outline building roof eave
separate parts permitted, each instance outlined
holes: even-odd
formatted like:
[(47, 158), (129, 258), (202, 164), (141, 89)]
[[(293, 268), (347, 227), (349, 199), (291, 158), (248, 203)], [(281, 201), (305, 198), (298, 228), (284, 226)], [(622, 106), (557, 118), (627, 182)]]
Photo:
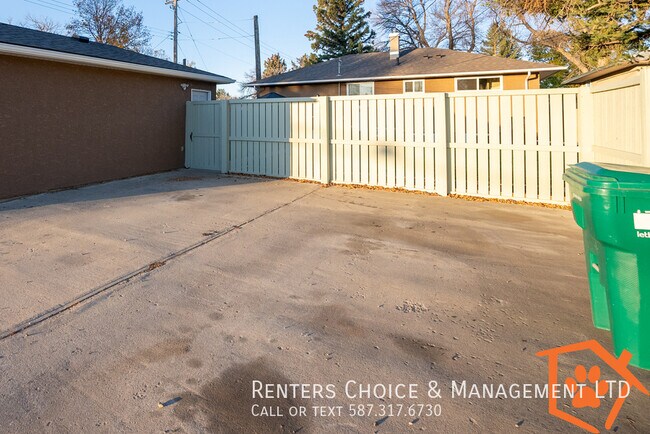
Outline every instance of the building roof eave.
[(95, 67), (120, 70), (157, 75), (181, 78), (192, 80), (208, 82), (216, 84), (230, 84), (236, 82), (230, 78), (210, 73), (190, 72), (140, 64), (76, 54), (24, 46), (5, 43), (0, 43), (0, 54), (66, 63)]

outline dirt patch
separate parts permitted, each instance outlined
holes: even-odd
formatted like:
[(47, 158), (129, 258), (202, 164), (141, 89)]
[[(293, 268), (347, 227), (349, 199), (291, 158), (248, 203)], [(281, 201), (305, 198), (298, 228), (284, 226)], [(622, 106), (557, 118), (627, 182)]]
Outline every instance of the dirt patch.
[(209, 319), (213, 321), (219, 321), (223, 319), (223, 314), (219, 312), (214, 312), (209, 315)]
[(351, 236), (346, 243), (347, 248), (344, 252), (351, 255), (362, 255), (364, 256), (369, 254), (373, 251), (381, 249), (384, 245), (379, 241), (366, 238), (358, 236)]
[(199, 181), (204, 179), (204, 177), (198, 176), (180, 176), (182, 177), (177, 177), (169, 179), (168, 182), (184, 182), (195, 181)]
[(185, 338), (180, 339), (170, 339), (156, 344), (142, 351), (135, 357), (136, 361), (150, 364), (164, 361), (190, 352), (192, 340)]
[(346, 308), (340, 305), (328, 305), (320, 308), (316, 316), (309, 322), (312, 329), (317, 330), (324, 335), (334, 337), (356, 337), (365, 335), (365, 329), (350, 317)]
[(67, 266), (74, 267), (86, 265), (93, 261), (88, 253), (77, 253), (73, 254), (68, 254), (57, 257), (57, 262), (58, 262)]
[(193, 358), (187, 361), (187, 366), (189, 366), (191, 368), (197, 369), (202, 367), (203, 365), (203, 364), (200, 360)]
[[(268, 432), (281, 432), (286, 433), (309, 432), (309, 419), (288, 416), (290, 406), (308, 405), (307, 403), (293, 397), (268, 399), (253, 398), (252, 385), (254, 380), (260, 381), (264, 384), (289, 384), (295, 383), (260, 359), (255, 362), (233, 366), (202, 387), (198, 393), (188, 392), (179, 395), (181, 399), (174, 409), (174, 415), (184, 422), (192, 426), (193, 431), (214, 433), (237, 432), (255, 433)], [(277, 408), (283, 415), (275, 417), (252, 416), (252, 408), (255, 404), (273, 409)]]
[(446, 352), (445, 348), (436, 345), (430, 342), (423, 341), (418, 339), (406, 336), (394, 336), (393, 341), (403, 352), (411, 357), (415, 357), (430, 362), (435, 362), (441, 359), (441, 358)]
[(179, 202), (187, 201), (191, 201), (196, 199), (197, 197), (196, 195), (190, 194), (183, 194), (179, 196), (174, 199)]

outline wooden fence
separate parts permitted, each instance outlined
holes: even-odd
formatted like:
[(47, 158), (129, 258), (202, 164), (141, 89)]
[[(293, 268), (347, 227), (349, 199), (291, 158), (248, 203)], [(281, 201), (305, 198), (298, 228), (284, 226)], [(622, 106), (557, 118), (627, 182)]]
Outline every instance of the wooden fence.
[(576, 89), (554, 90), (444, 93), (413, 96), (399, 95), (190, 102), (187, 109), (186, 166), (227, 172), (311, 180), (326, 183), (357, 184), (433, 192), (443, 195), (453, 194), (554, 203), (568, 203), (568, 193), (562, 176), (568, 165), (577, 163), (583, 150), (578, 137), (580, 92)]
[(650, 67), (646, 66), (629, 70), (591, 83), (589, 90), (593, 104), (591, 104), (587, 113), (580, 114), (590, 120), (589, 131), (593, 134), (588, 140), (593, 143), (593, 160), (618, 164), (650, 167)]

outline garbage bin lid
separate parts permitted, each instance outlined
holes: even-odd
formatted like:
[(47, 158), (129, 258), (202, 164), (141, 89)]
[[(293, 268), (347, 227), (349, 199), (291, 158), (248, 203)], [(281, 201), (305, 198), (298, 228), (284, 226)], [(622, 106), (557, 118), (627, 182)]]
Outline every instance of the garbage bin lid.
[(593, 163), (584, 162), (571, 166), (566, 172), (566, 179), (573, 181), (585, 186), (585, 191), (588, 192), (589, 188), (601, 190), (606, 189), (624, 190), (645, 191), (650, 191), (650, 168), (604, 163)]

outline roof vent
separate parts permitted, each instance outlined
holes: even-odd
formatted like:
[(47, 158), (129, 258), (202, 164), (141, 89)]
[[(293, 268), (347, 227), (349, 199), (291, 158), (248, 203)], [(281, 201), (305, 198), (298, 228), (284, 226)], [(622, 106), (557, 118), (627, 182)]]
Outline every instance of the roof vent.
[(83, 43), (89, 43), (90, 41), (90, 39), (89, 38), (85, 36), (81, 36), (77, 34), (73, 34), (71, 37), (71, 38)]

